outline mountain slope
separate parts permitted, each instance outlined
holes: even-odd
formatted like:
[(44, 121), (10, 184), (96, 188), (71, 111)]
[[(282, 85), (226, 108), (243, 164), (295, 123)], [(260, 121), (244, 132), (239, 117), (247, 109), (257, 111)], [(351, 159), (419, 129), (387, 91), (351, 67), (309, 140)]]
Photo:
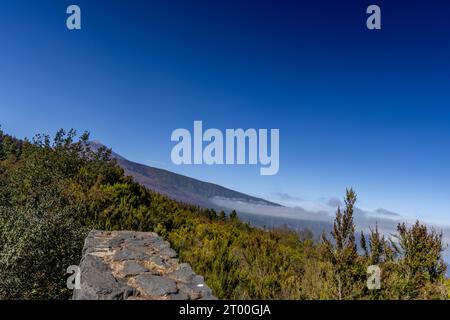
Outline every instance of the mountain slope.
[[(197, 205), (208, 208), (215, 208), (219, 207), (211, 200), (214, 198), (223, 198), (235, 201), (240, 201), (253, 204), (280, 207), (280, 205), (260, 198), (255, 197), (223, 187), (219, 185), (202, 181), (166, 170), (140, 164), (129, 160), (116, 153), (113, 152), (112, 155), (124, 170), (126, 175), (132, 176), (136, 181), (149, 189), (166, 195), (176, 200)], [(100, 142), (95, 141), (90, 143), (92, 149), (97, 149), (103, 146)]]
[(199, 205), (205, 207), (214, 207), (211, 198), (218, 197), (242, 201), (250, 203), (274, 206), (280, 206), (274, 203), (226, 188), (215, 184), (202, 181), (161, 169), (147, 166), (124, 159), (121, 157), (117, 159), (119, 165), (124, 169), (126, 174), (131, 176), (138, 182), (148, 188), (167, 195), (174, 199), (185, 202)]

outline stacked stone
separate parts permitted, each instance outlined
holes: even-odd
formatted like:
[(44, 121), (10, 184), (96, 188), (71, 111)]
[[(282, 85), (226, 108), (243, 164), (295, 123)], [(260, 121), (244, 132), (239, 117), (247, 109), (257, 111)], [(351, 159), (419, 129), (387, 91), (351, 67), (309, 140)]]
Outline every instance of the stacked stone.
[(170, 244), (154, 233), (146, 232), (118, 231), (108, 232), (95, 230), (90, 232), (85, 241), (80, 265), (81, 279), (81, 289), (74, 289), (73, 300), (119, 300), (123, 299), (160, 300), (195, 300), (199, 299), (208, 300), (215, 299), (210, 288), (206, 285), (202, 276), (196, 275), (188, 264), (179, 262), (176, 252), (170, 248)]

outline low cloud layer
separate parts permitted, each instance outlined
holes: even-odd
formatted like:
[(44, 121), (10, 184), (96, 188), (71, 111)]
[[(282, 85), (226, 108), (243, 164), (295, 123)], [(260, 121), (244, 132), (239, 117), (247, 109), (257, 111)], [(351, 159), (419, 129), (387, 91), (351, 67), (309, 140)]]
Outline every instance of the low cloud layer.
[[(338, 206), (342, 206), (341, 200), (337, 198), (321, 199), (317, 203), (307, 202), (299, 198), (290, 196), (285, 194), (278, 195), (288, 201), (282, 203), (286, 205), (286, 202), (296, 199), (296, 203), (306, 203), (307, 209), (303, 205), (285, 206), (279, 207), (250, 203), (235, 199), (221, 198), (212, 198), (211, 201), (218, 206), (243, 212), (255, 215), (260, 215), (272, 217), (295, 219), (308, 221), (333, 223), (335, 212)], [(404, 222), (408, 225), (412, 225), (416, 220), (407, 219), (398, 213), (382, 208), (371, 211), (355, 207), (354, 220), (358, 232), (362, 232), (366, 233), (377, 226), (379, 231), (388, 237), (396, 232), (397, 225)], [(450, 227), (436, 224), (430, 224), (425, 221), (421, 222), (438, 231), (442, 231), (444, 235), (444, 243), (450, 244)], [(450, 261), (450, 248), (444, 254), (446, 261)]]

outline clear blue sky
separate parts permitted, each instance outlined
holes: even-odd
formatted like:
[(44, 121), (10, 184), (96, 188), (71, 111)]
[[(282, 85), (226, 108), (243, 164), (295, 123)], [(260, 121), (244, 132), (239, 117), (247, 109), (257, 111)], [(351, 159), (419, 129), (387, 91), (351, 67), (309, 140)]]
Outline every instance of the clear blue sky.
[[(353, 186), (359, 194), (361, 207), (371, 209), (382, 207), (410, 217), (418, 217), (450, 224), (450, 22), (450, 3), (442, 1), (375, 1), (382, 9), (382, 31), (370, 32), (365, 27), (367, 1), (273, 1), (169, 1), (59, 0), (21, 1), (0, 1), (0, 122), (4, 130), (19, 137), (31, 137), (37, 132), (54, 133), (59, 127), (90, 131), (93, 138), (98, 139), (129, 159), (221, 184), (240, 191), (276, 200), (275, 193), (285, 193), (308, 201), (326, 197), (341, 197), (347, 186)], [(171, 132), (177, 128), (192, 128), (193, 120), (203, 120), (204, 127), (229, 128), (280, 128), (280, 173), (274, 177), (260, 176), (257, 166), (175, 166), (170, 162)], [(82, 10), (82, 30), (74, 32), (65, 29), (66, 9), (69, 4), (78, 4)]]

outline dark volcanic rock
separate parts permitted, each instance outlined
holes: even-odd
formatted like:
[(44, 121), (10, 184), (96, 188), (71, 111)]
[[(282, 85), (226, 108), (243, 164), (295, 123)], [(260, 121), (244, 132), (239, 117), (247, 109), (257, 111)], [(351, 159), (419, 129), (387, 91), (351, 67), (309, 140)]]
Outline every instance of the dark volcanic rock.
[(124, 264), (122, 271), (122, 273), (126, 276), (132, 276), (142, 274), (140, 273), (148, 272), (149, 270), (140, 264), (136, 262), (132, 261), (126, 261)]
[(146, 254), (132, 250), (127, 249), (123, 249), (121, 250), (116, 252), (113, 257), (113, 261), (135, 260), (144, 260), (149, 258), (150, 257)]
[(177, 293), (178, 291), (177, 287), (176, 282), (170, 279), (161, 276), (149, 275), (144, 275), (137, 276), (136, 281), (139, 286), (143, 291), (144, 294), (150, 296), (162, 296), (173, 293)]
[(179, 266), (181, 267), (175, 271), (168, 274), (167, 276), (179, 282), (187, 283), (191, 282), (194, 278), (195, 274), (191, 268), (188, 264), (183, 263)]
[(108, 232), (94, 230), (90, 232), (85, 241), (82, 260), (80, 264), (81, 280), (81, 288), (74, 290), (73, 299), (80, 300), (109, 300), (132, 299), (157, 299), (176, 300), (199, 299), (215, 299), (210, 288), (204, 282), (203, 277), (196, 275), (188, 264), (180, 263), (174, 250), (170, 248), (170, 244), (154, 233), (146, 232), (116, 231)]

